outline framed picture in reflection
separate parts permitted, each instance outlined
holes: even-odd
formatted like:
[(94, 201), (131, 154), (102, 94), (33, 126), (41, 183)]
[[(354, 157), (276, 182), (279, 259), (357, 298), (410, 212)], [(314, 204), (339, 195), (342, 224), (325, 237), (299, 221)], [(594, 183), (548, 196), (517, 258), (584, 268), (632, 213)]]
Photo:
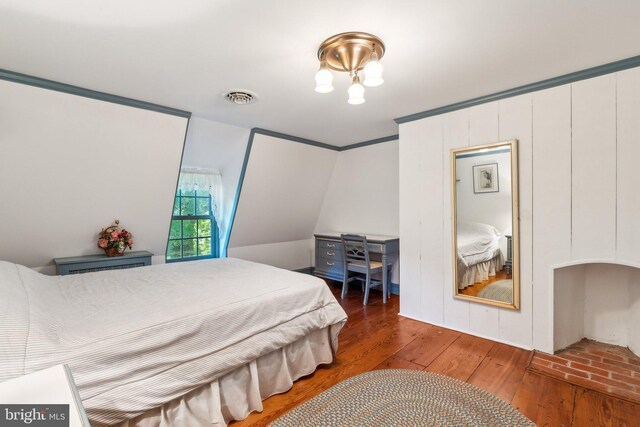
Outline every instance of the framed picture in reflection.
[(490, 163), (492, 164), (473, 165), (473, 178), (474, 192), (475, 194), (486, 193), (499, 192), (498, 167), (498, 163)]

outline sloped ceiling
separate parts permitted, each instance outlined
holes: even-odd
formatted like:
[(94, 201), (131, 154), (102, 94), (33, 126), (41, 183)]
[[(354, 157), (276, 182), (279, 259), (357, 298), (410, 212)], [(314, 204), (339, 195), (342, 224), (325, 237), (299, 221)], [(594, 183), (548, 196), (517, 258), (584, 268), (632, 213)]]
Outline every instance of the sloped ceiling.
[[(338, 145), (344, 145), (398, 133), (393, 118), (533, 82), (640, 54), (640, 3), (636, 0), (483, 0), (350, 1), (330, 0), (319, 2), (292, 0), (188, 0), (179, 2), (167, 0), (110, 1), (84, 0), (0, 0), (0, 68), (191, 111), (197, 116), (247, 128), (259, 127)], [(313, 91), (313, 78), (317, 68), (316, 51), (323, 39), (336, 33), (354, 30), (371, 32), (381, 37), (387, 45), (384, 86), (367, 90), (365, 105), (353, 106), (346, 104), (347, 77), (335, 76), (336, 91), (322, 96)], [(237, 87), (255, 91), (261, 100), (253, 105), (239, 107), (225, 102), (220, 93)]]
[(230, 248), (305, 240), (311, 238), (338, 155), (337, 151), (255, 133), (254, 136), (229, 243)]

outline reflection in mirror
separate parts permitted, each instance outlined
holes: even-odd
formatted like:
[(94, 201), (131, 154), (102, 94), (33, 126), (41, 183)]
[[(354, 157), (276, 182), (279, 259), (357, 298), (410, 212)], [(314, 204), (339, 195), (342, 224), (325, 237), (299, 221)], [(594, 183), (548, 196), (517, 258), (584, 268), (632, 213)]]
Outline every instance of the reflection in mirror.
[(452, 150), (452, 182), (454, 222), (454, 259), (455, 295), (460, 298), (515, 309), (519, 308), (518, 216), (517, 171), (517, 153), (516, 140), (482, 146)]

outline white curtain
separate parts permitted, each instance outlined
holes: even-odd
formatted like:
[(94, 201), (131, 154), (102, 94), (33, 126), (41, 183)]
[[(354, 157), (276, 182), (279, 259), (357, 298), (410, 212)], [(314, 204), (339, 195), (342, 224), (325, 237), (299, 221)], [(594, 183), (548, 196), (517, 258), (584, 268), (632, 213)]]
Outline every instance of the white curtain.
[(223, 210), (222, 201), (223, 203), (222, 186), (222, 178), (220, 172), (215, 170), (188, 168), (182, 168), (180, 174), (178, 189), (185, 191), (197, 190), (202, 191), (208, 191), (212, 199), (212, 209), (214, 217), (219, 227), (221, 224), (221, 217)]

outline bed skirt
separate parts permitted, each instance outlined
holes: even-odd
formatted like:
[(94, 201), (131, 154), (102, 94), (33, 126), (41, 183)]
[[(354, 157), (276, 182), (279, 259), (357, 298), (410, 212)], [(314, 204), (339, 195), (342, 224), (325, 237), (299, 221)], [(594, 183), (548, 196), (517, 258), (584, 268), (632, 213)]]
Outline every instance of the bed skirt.
[(315, 371), (318, 365), (332, 363), (337, 346), (337, 335), (342, 325), (341, 323), (315, 331), (284, 347), (267, 354), (239, 367), (209, 384), (200, 387), (179, 398), (118, 425), (120, 427), (226, 426), (231, 420), (242, 420), (255, 411), (262, 411), (262, 400), (276, 394), (288, 391), (296, 380)]
[(458, 289), (462, 290), (476, 283), (479, 283), (486, 280), (491, 276), (495, 276), (497, 271), (502, 271), (504, 264), (504, 256), (500, 250), (499, 254), (492, 259), (467, 267), (463, 275), (460, 275), (458, 285)]

